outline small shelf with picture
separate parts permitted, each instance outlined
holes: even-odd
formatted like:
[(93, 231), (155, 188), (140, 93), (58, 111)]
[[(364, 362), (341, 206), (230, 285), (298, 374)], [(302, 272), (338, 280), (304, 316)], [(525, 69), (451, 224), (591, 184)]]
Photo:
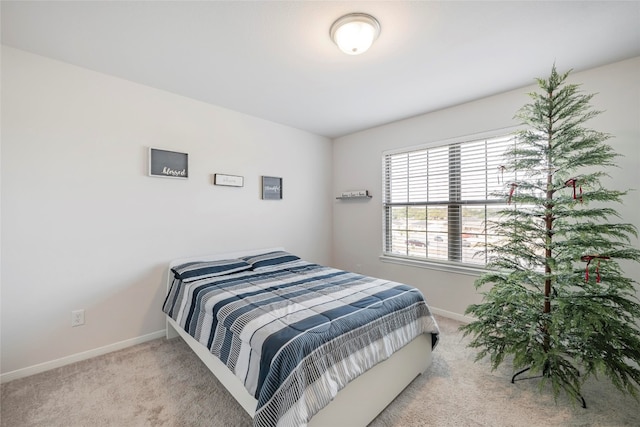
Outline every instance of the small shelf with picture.
[(368, 190), (357, 190), (355, 191), (346, 191), (342, 192), (340, 196), (339, 196), (335, 198), (339, 200), (358, 199), (368, 199), (372, 198), (372, 196), (369, 192)]

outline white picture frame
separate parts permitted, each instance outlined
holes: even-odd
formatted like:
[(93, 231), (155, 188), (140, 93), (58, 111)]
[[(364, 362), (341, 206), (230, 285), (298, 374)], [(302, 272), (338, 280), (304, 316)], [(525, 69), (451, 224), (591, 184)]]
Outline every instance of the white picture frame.
[(244, 187), (244, 177), (240, 176), (224, 174), (220, 174), (216, 173), (213, 178), (214, 185), (222, 186), (239, 187)]

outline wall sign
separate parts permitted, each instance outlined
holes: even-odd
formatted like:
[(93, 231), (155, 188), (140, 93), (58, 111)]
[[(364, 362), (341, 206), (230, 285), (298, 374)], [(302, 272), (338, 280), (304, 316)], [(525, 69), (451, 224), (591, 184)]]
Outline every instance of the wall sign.
[(275, 200), (282, 199), (282, 178), (276, 177), (262, 176), (262, 199), (267, 200)]
[(187, 179), (188, 177), (188, 154), (184, 153), (151, 148), (149, 150), (149, 175), (152, 176)]
[(226, 186), (239, 187), (243, 187), (244, 176), (240, 176), (221, 174), (214, 174), (214, 185)]

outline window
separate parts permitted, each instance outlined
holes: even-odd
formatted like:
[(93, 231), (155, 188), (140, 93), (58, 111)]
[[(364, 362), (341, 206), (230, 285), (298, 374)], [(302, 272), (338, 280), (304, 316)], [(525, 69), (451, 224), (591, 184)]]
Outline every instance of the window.
[(485, 266), (487, 261), (487, 243), (496, 243), (498, 239), (487, 226), (488, 221), (498, 219), (497, 212), (508, 205), (503, 192), (515, 178), (506, 176), (503, 154), (507, 148), (514, 144), (515, 138), (511, 135), (452, 142), (443, 145), (385, 153), (383, 157), (384, 191), (384, 255), (441, 262)]

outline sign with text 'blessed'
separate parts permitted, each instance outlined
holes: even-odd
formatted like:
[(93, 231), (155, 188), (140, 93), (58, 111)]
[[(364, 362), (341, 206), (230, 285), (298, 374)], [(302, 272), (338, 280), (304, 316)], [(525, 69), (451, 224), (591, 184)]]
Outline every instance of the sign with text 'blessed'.
[(151, 148), (150, 147), (149, 156), (149, 175), (162, 177), (181, 178), (185, 179), (188, 178), (188, 154), (184, 153)]

